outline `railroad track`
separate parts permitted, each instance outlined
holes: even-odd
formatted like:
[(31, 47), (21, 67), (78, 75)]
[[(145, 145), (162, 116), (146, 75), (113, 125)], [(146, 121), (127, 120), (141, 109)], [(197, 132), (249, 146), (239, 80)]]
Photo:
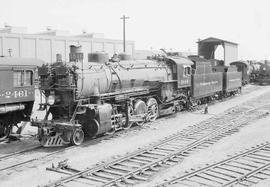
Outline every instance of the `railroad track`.
[[(29, 160), (25, 162), (21, 162), (11, 165), (7, 166), (6, 167), (4, 163), (8, 161), (10, 159), (16, 159), (16, 156), (22, 155), (33, 151), (36, 151), (42, 148), (42, 147), (38, 145), (39, 146), (34, 146), (29, 148), (18, 151), (4, 155), (0, 157), (0, 163), (2, 162), (4, 164), (0, 164), (0, 172), (1, 171), (3, 171), (11, 168), (14, 167), (25, 164), (25, 163), (29, 162)], [(31, 161), (33, 161), (32, 158)]]
[[(40, 156), (32, 156), (28, 154), (32, 152), (40, 150), (47, 150), (41, 146), (35, 146), (30, 148), (29, 148), (15, 152), (4, 155), (0, 157), (0, 172), (10, 169), (11, 169), (28, 164), (32, 162), (46, 158), (71, 149), (75, 149), (78, 147), (76, 146), (65, 147), (57, 148), (50, 148), (50, 150), (47, 154)], [(80, 146), (88, 146), (92, 144), (94, 144), (103, 140), (113, 138), (113, 137), (122, 133), (125, 133), (125, 131), (117, 131), (116, 133), (109, 135), (89, 140), (90, 141), (86, 141)], [(27, 157), (28, 155), (28, 158), (24, 160), (26, 161), (20, 161), (24, 159), (21, 159), (22, 156)], [(134, 128), (132, 129), (134, 130), (140, 128), (139, 126)], [(8, 163), (11, 162), (11, 164)], [(52, 149), (57, 149), (55, 150)]]
[[(4, 155), (0, 157), (0, 172), (2, 172), (6, 170), (12, 169), (28, 164), (35, 161), (41, 160), (65, 151), (78, 148), (78, 146), (60, 147), (52, 148), (48, 149), (43, 147), (39, 145), (40, 146), (34, 146), (30, 148), (11, 153)], [(116, 135), (121, 134), (119, 133), (124, 133), (124, 131), (119, 131), (114, 134), (96, 138), (94, 139), (89, 139), (89, 141), (85, 141), (81, 146), (88, 146), (99, 142), (105, 139), (109, 139)], [(38, 151), (39, 150), (42, 152), (47, 152), (44, 156), (44, 154), (37, 156), (33, 156), (28, 154), (34, 151)], [(24, 159), (21, 157), (27, 157), (24, 161), (20, 161)], [(135, 127), (134, 130), (136, 129)]]
[[(133, 185), (139, 182), (148, 180), (152, 175), (163, 167), (175, 164), (181, 161), (194, 152), (209, 146), (224, 137), (238, 131), (240, 127), (247, 124), (251, 121), (259, 118), (265, 115), (265, 111), (263, 112), (258, 109), (248, 109), (244, 107), (240, 108), (232, 113), (219, 116), (210, 120), (206, 120), (203, 124), (197, 124), (174, 135), (160, 142), (108, 163), (102, 164), (96, 167), (80, 171), (80, 170), (71, 167), (65, 162), (59, 163), (57, 167), (47, 168), (49, 170), (68, 175), (60, 179), (44, 186), (46, 187), (57, 186), (75, 186), (79, 185), (81, 186), (85, 185), (96, 186), (120, 186)], [(262, 106), (264, 107), (269, 105), (270, 104)]]
[[(29, 148), (11, 153), (4, 155), (0, 157), (0, 172), (22, 166), (38, 160), (42, 160), (43, 159), (65, 151), (71, 149), (76, 149), (77, 146), (64, 147), (60, 148), (56, 148), (58, 150), (54, 150), (44, 155), (34, 157), (29, 155), (27, 159), (24, 160), (26, 161), (20, 161), (23, 160), (19, 157), (26, 155), (31, 152), (45, 149), (41, 146), (36, 146)], [(104, 139), (109, 139), (119, 134), (127, 132), (125, 131), (117, 131), (116, 133), (108, 135), (103, 137), (99, 137), (94, 139), (90, 139), (90, 140), (83, 143), (82, 146), (87, 146), (93, 144), (100, 141)], [(187, 129), (191, 132), (196, 131), (199, 125), (196, 125), (191, 128)], [(203, 106), (199, 105), (192, 109), (193, 111), (202, 109)], [(225, 98), (219, 101), (220, 103), (232, 98)], [(140, 128), (141, 127), (134, 127), (133, 130)], [(213, 102), (209, 104), (211, 105), (216, 103), (217, 102)], [(51, 148), (51, 149), (55, 149), (55, 148)], [(11, 164), (7, 163), (11, 162)], [(189, 111), (184, 111), (187, 112)]]
[[(35, 146), (25, 149), (0, 156), (0, 172), (2, 172), (9, 169), (13, 169), (30, 163), (36, 161), (44, 159), (57, 154), (65, 152), (65, 151), (78, 148), (78, 146), (61, 147), (57, 147), (48, 149), (38, 145), (39, 146)], [(83, 147), (95, 144), (103, 140), (111, 139), (115, 136), (122, 134), (120, 133), (125, 133), (128, 131), (118, 131), (113, 134), (100, 137), (92, 138), (87, 139), (80, 147)], [(32, 156), (28, 154), (34, 151), (38, 151), (39, 150), (43, 152), (48, 152), (44, 155), (40, 156)], [(133, 128), (133, 130), (137, 130), (141, 127), (137, 126)], [(22, 156), (26, 157), (28, 158), (24, 160), (26, 161), (20, 161), (22, 160)], [(8, 162), (12, 162), (9, 165)]]
[(265, 143), (257, 146), (233, 156), (231, 156), (227, 159), (207, 166), (191, 172), (186, 174), (167, 181), (159, 186), (212, 186), (216, 186), (214, 187), (223, 186), (231, 186), (235, 185), (240, 186), (249, 186), (254, 185), (263, 180), (270, 178), (270, 142)]
[(22, 154), (28, 152), (37, 150), (42, 147), (39, 145), (38, 146), (34, 146), (29, 148), (14, 152), (2, 155), (1, 157), (0, 155), (0, 161), (2, 161), (11, 157)]

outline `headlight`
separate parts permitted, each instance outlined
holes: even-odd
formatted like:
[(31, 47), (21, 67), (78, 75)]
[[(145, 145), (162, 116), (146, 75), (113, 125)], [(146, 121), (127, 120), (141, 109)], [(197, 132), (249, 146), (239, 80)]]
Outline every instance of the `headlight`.
[(49, 105), (53, 105), (55, 102), (55, 96), (54, 95), (50, 95), (49, 97), (48, 95), (47, 102)]

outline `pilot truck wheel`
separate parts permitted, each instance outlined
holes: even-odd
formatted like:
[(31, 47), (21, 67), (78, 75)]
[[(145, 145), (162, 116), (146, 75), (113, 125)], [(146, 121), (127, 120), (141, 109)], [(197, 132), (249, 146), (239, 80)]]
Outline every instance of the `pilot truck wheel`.
[(76, 129), (73, 133), (71, 137), (71, 144), (74, 145), (81, 145), (84, 140), (84, 133), (82, 129)]

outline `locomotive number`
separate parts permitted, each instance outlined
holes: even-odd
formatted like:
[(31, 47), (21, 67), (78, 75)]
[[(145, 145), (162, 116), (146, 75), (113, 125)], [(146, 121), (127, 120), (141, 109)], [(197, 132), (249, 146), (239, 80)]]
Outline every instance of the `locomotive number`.
[(28, 95), (28, 94), (27, 90), (21, 90), (19, 91), (14, 91), (14, 98), (17, 98), (20, 97), (18, 98), (23, 97), (27, 97)]
[(180, 80), (180, 84), (183, 85), (188, 84), (188, 79), (183, 79), (185, 80)]
[(12, 98), (20, 98), (27, 97), (33, 94), (33, 92), (28, 90), (15, 90), (13, 91), (5, 91), (1, 93), (0, 94), (0, 98), (3, 97), (7, 99)]

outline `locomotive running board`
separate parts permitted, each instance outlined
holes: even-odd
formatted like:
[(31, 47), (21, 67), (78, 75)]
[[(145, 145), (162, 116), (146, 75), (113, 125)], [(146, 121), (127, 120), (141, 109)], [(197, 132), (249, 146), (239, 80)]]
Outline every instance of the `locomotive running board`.
[(113, 97), (115, 97), (116, 100), (124, 100), (133, 96), (141, 95), (145, 95), (150, 93), (149, 89), (143, 88), (131, 88), (133, 89), (129, 89), (124, 91), (119, 91), (108, 93), (101, 94), (98, 96), (102, 99), (105, 99)]

